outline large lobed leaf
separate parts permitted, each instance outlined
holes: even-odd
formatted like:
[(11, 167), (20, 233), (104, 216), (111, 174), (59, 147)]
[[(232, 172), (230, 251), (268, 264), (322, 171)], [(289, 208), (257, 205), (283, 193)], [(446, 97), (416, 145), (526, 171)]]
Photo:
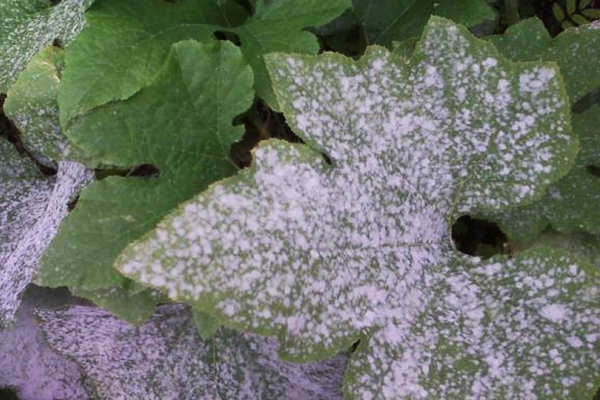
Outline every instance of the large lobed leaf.
[(73, 307), (67, 310), (44, 310), (39, 313), (42, 328), (51, 346), (80, 364), (94, 387), (99, 400), (151, 399), (164, 400), (264, 399), (315, 400), (330, 400), (341, 399), (341, 383), (347, 356), (340, 355), (324, 362), (308, 364), (295, 364), (278, 360), (277, 352), (278, 343), (274, 340), (225, 328), (220, 329), (208, 340), (201, 340), (189, 309), (180, 305), (160, 306), (144, 327), (134, 327), (101, 310), (89, 307)]
[(67, 67), (59, 99), (62, 125), (66, 127), (73, 118), (94, 108), (112, 101), (126, 99), (148, 84), (161, 67), (173, 44), (182, 40), (191, 39), (210, 44), (217, 39), (212, 35), (216, 32), (237, 34), (241, 43), (240, 47), (246, 61), (252, 67), (255, 77), (254, 86), (258, 95), (274, 104), (275, 100), (262, 55), (275, 51), (296, 52), (316, 54), (318, 48), (317, 39), (304, 29), (309, 26), (321, 24), (337, 16), (350, 6), (350, 0), (293, 0), (257, 1), (252, 15), (236, 1), (194, 0), (189, 1), (139, 0), (99, 0), (91, 7), (86, 15), (88, 25), (76, 42), (71, 46), (67, 55)]
[(56, 39), (63, 45), (69, 44), (83, 28), (85, 23), (83, 13), (94, 0), (65, 0), (51, 6), (51, 2), (43, 0), (3, 0), (0, 4), (0, 15), (2, 15), (2, 24), (0, 28), (0, 92), (6, 92), (17, 77), (34, 55), (42, 48), (51, 45)]
[[(112, 267), (115, 259), (125, 246), (153, 228), (161, 218), (179, 204), (200, 192), (214, 181), (232, 174), (236, 169), (229, 157), (230, 145), (242, 137), (243, 127), (232, 126), (232, 119), (250, 106), (253, 98), (252, 72), (237, 47), (227, 42), (217, 42), (205, 45), (189, 40), (174, 45), (164, 65), (151, 84), (127, 100), (98, 108), (96, 112), (74, 121), (68, 133), (71, 140), (98, 163), (125, 166), (151, 164), (159, 169), (159, 176), (146, 178), (113, 176), (93, 183), (80, 196), (77, 207), (69, 216), (43, 259), (39, 275), (40, 282), (51, 287), (68, 285), (79, 295), (87, 297), (132, 322), (139, 323), (150, 314), (161, 297), (149, 291), (142, 293)], [(138, 305), (134, 310), (128, 306), (129, 300)]]
[(255, 151), (253, 167), (212, 187), (161, 222), (155, 230), (125, 250), (116, 265), (124, 273), (241, 328), (264, 334), (279, 334), (287, 357), (304, 360), (327, 356), (360, 338), (364, 340), (347, 373), (346, 388), (349, 398), (453, 399), (470, 398), (565, 398), (589, 395), (598, 376), (599, 355), (593, 353), (599, 321), (595, 269), (578, 265), (567, 254), (547, 249), (522, 255), (517, 260), (495, 259), (484, 264), (454, 251), (449, 226), (461, 214), (490, 209), (501, 209), (538, 199), (547, 185), (565, 175), (577, 152), (577, 140), (570, 136), (568, 103), (559, 73), (553, 64), (510, 64), (495, 49), (444, 19), (431, 19), (410, 61), (374, 47), (357, 63), (333, 53), (318, 57), (278, 54), (268, 56), (268, 66), (279, 102), (293, 129), (306, 141), (309, 147), (270, 140)]

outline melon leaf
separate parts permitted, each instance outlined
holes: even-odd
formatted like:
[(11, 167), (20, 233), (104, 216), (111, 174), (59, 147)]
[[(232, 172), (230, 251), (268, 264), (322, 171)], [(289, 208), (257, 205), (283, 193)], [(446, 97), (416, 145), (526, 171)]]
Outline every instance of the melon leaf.
[(2, 24), (0, 28), (0, 92), (6, 92), (34, 55), (42, 48), (50, 45), (57, 39), (61, 45), (67, 45), (74, 39), (83, 28), (85, 24), (83, 13), (94, 0), (64, 0), (53, 6), (49, 1), (37, 0), (3, 0), (0, 4), (0, 15), (2, 15)]
[(182, 305), (171, 304), (159, 307), (147, 323), (141, 327), (132, 326), (97, 308), (78, 306), (65, 310), (43, 310), (39, 312), (42, 328), (50, 345), (60, 353), (78, 362), (94, 386), (99, 400), (141, 399), (172, 400), (255, 399), (324, 400), (341, 399), (342, 376), (348, 356), (340, 355), (324, 362), (307, 364), (295, 364), (278, 360), (276, 340), (223, 328), (219, 329), (211, 339), (203, 341), (198, 334), (191, 311)]
[(68, 212), (68, 203), (73, 200), (81, 188), (92, 180), (94, 174), (82, 165), (74, 162), (60, 162), (56, 178), (43, 177), (32, 162), (22, 157), (10, 143), (1, 138), (0, 143), (0, 155), (4, 163), (0, 175), (0, 224), (3, 228), (0, 232), (0, 327), (12, 323), (20, 304), (21, 297), (27, 286), (32, 280), (37, 270), (41, 256), (58, 231), (58, 227)]
[(600, 233), (600, 225), (600, 180), (592, 169), (600, 165), (599, 105), (592, 104), (582, 110), (580, 105), (585, 105), (586, 97), (600, 88), (600, 32), (597, 23), (567, 30), (552, 40), (540, 20), (530, 19), (511, 27), (506, 34), (492, 39), (502, 53), (513, 60), (520, 61), (546, 60), (556, 62), (560, 68), (573, 109), (572, 120), (573, 130), (580, 137), (581, 149), (570, 173), (547, 189), (547, 194), (539, 201), (533, 204), (504, 212), (482, 215), (482, 217), (496, 221), (513, 240), (520, 242), (532, 241), (548, 224), (560, 232), (570, 232), (580, 228), (592, 233)]
[[(461, 214), (504, 209), (542, 197), (545, 187), (567, 173), (577, 152), (577, 140), (570, 135), (568, 100), (556, 66), (549, 63), (512, 63), (502, 58), (494, 47), (471, 36), (466, 30), (442, 18), (432, 18), (409, 61), (376, 46), (357, 62), (335, 54), (312, 56), (273, 54), (266, 58), (276, 95), (290, 125), (308, 146), (268, 140), (255, 151), (253, 167), (215, 185), (164, 219), (155, 230), (127, 248), (117, 261), (117, 268), (130, 277), (165, 291), (171, 298), (186, 302), (237, 328), (280, 337), (285, 357), (305, 361), (326, 357), (362, 338), (360, 350), (352, 359), (344, 385), (349, 399), (516, 398), (525, 392), (527, 398), (568, 398), (590, 393), (597, 378), (599, 357), (589, 350), (596, 345), (598, 322), (595, 269), (578, 265), (565, 253), (549, 250), (527, 253), (514, 260), (498, 258), (485, 263), (456, 252), (450, 236), (451, 225)], [(513, 333), (523, 325), (523, 335)]]

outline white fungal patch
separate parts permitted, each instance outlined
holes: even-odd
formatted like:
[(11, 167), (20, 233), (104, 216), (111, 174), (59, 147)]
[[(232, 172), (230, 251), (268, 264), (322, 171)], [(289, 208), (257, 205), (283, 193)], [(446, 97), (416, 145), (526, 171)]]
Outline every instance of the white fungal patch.
[[(524, 368), (548, 375), (554, 371), (538, 363), (542, 334), (533, 330), (534, 323), (543, 327), (549, 320), (529, 317), (521, 308), (546, 306), (547, 282), (557, 281), (558, 272), (523, 275), (503, 264), (475, 265), (452, 252), (448, 221), (462, 213), (485, 207), (505, 207), (532, 198), (552, 176), (552, 158), (575, 145), (567, 133), (568, 116), (560, 85), (552, 79), (550, 66), (508, 65), (489, 44), (482, 44), (445, 20), (434, 19), (429, 24), (411, 62), (395, 61), (381, 48), (370, 49), (357, 64), (334, 53), (319, 57), (274, 55), (267, 59), (278, 100), (292, 127), (313, 148), (269, 140), (256, 151), (253, 167), (215, 186), (160, 223), (158, 232), (128, 249), (117, 262), (119, 269), (147, 284), (162, 274), (166, 282), (159, 287), (175, 298), (198, 304), (209, 303), (240, 326), (286, 336), (285, 352), (302, 359), (320, 351), (329, 354), (361, 332), (374, 332), (367, 346), (353, 360), (349, 383), (352, 396), (361, 399), (390, 398), (493, 398), (500, 393), (519, 393), (532, 400), (539, 391), (536, 374), (521, 377)], [(526, 300), (508, 308), (503, 278), (523, 286)], [(540, 88), (519, 81), (525, 75), (544, 83)], [(500, 345), (507, 337), (517, 350), (511, 354)], [(474, 277), (465, 271), (467, 266), (481, 268)], [(332, 166), (323, 161), (321, 151), (330, 156)], [(517, 349), (521, 342), (529, 346), (524, 353)], [(577, 352), (579, 364), (590, 361)], [(149, 267), (159, 260), (159, 271)], [(570, 358), (559, 348), (563, 361)], [(578, 383), (575, 372), (567, 377)]]
[(80, 164), (71, 162), (60, 162), (56, 179), (42, 177), (37, 168), (28, 160), (23, 159), (8, 142), (2, 141), (0, 145), (0, 153), (3, 157), (4, 164), (0, 176), (0, 246), (0, 327), (13, 321), (20, 304), (20, 298), (37, 270), (40, 258), (58, 231), (59, 225), (68, 212), (68, 202), (78, 193), (81, 188), (93, 179), (93, 172)]

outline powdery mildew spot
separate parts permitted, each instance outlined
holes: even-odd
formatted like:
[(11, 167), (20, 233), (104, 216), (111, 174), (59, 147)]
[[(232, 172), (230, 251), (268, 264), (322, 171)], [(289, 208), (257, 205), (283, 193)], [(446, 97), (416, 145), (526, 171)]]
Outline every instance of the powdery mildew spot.
[(92, 0), (63, 0), (57, 6), (40, 8), (24, 7), (20, 0), (4, 0), (0, 10), (6, 13), (3, 17), (3, 29), (4, 33), (0, 35), (2, 46), (0, 50), (0, 91), (5, 92), (35, 54), (44, 47), (50, 45), (58, 37), (64, 45), (71, 42), (83, 28), (85, 23), (83, 15), (86, 8), (91, 4)]
[(185, 306), (172, 304), (160, 307), (145, 325), (138, 327), (127, 324), (106, 311), (91, 307), (73, 307), (68, 310), (45, 310), (38, 313), (41, 318), (41, 325), (51, 346), (60, 353), (77, 361), (92, 382), (100, 398), (116, 400), (136, 399), (159, 400), (268, 399), (311, 400), (341, 400), (342, 375), (348, 358), (341, 355), (318, 363), (298, 364), (280, 361), (277, 352), (279, 345), (276, 340), (220, 327), (210, 341), (201, 341), (189, 310)]
[(43, 178), (30, 161), (23, 159), (9, 143), (3, 141), (0, 145), (0, 153), (5, 157), (2, 172), (0, 176), (0, 224), (3, 228), (0, 247), (0, 325), (11, 323), (18, 309), (23, 291), (32, 280), (42, 254), (56, 234), (60, 223), (68, 212), (67, 204), (82, 187), (93, 179), (93, 172), (80, 164), (71, 162), (60, 162), (56, 179)]
[[(349, 389), (354, 398), (431, 398), (439, 386), (439, 398), (472, 398), (525, 385), (539, 391), (535, 381), (508, 383), (498, 376), (507, 355), (499, 348), (485, 356), (487, 368), (474, 377), (460, 367), (455, 373), (469, 376), (450, 388), (436, 371), (447, 360), (435, 350), (444, 325), (459, 319), (465, 322), (454, 334), (465, 348), (454, 358), (483, 357), (494, 334), (484, 332), (490, 310), (479, 281), (464, 270), (470, 263), (452, 252), (448, 221), (461, 213), (489, 207), (505, 207), (530, 199), (554, 178), (553, 158), (571, 156), (575, 145), (567, 130), (568, 111), (560, 81), (552, 79), (553, 66), (514, 65), (502, 60), (490, 46), (479, 42), (445, 20), (432, 19), (411, 61), (396, 59), (383, 49), (373, 48), (357, 64), (333, 53), (317, 58), (273, 54), (268, 62), (278, 99), (291, 124), (310, 146), (325, 152), (334, 164), (328, 166), (318, 153), (306, 147), (271, 141), (256, 150), (253, 168), (215, 186), (160, 223), (156, 231), (126, 251), (117, 263), (123, 273), (167, 291), (170, 297), (217, 310), (236, 325), (259, 332), (283, 334), (285, 353), (305, 360), (316, 353), (329, 354), (361, 333), (375, 332), (365, 352), (354, 360)], [(495, 279), (501, 268), (489, 267), (484, 271)], [(566, 388), (578, 382), (574, 376)]]

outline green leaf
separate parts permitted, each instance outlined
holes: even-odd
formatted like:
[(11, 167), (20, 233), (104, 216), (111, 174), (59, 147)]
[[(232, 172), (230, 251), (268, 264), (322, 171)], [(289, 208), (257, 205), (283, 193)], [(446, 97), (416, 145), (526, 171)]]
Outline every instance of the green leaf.
[(23, 144), (35, 157), (39, 161), (48, 166), (55, 166), (55, 163), (66, 160), (85, 162), (84, 157), (78, 149), (74, 148), (62, 132), (59, 121), (59, 112), (57, 100), (60, 82), (64, 67), (64, 50), (57, 47), (46, 47), (34, 56), (8, 92), (8, 97), (3, 105), (5, 113), (20, 131)]
[(215, 317), (208, 313), (195, 309), (192, 310), (194, 320), (196, 324), (200, 337), (205, 341), (209, 340), (217, 331), (222, 325)]
[(341, 400), (342, 376), (347, 357), (339, 356), (321, 363), (297, 364), (280, 361), (277, 355), (278, 343), (274, 340), (221, 328), (210, 341), (201, 341), (189, 310), (179, 305), (161, 306), (143, 327), (131, 326), (98, 309), (87, 307), (73, 307), (67, 310), (46, 310), (39, 312), (42, 328), (50, 345), (60, 353), (76, 361), (94, 384), (98, 400), (129, 399), (168, 399), (191, 400), (234, 399), (290, 399)]
[(242, 127), (232, 127), (232, 119), (247, 109), (252, 103), (252, 72), (243, 59), (238, 48), (227, 42), (221, 42), (205, 45), (192, 41), (185, 41), (174, 45), (163, 67), (151, 84), (124, 102), (103, 106), (94, 113), (74, 121), (68, 135), (75, 144), (87, 152), (99, 163), (128, 166), (151, 163), (161, 171), (156, 178), (133, 178), (111, 177), (94, 183), (81, 194), (77, 207), (69, 216), (43, 259), (39, 279), (47, 286), (68, 286), (84, 290), (114, 287), (124, 288), (128, 283), (112, 266), (115, 259), (125, 246), (153, 228), (160, 219), (177, 205), (203, 190), (211, 183), (233, 173), (236, 169), (229, 157), (230, 145), (242, 137)]
[(56, 38), (64, 45), (69, 44), (77, 35), (84, 25), (83, 12), (94, 0), (64, 0), (52, 7), (49, 1), (37, 0), (3, 0), (0, 4), (0, 15), (2, 15), (2, 24), (0, 28), (0, 92), (6, 92), (11, 85), (33, 56), (42, 48), (51, 45)]
[(590, 21), (586, 18), (584, 16), (577, 14), (575, 14), (571, 16), (571, 19), (578, 25), (584, 25), (590, 23)]
[(469, 26), (473, 26), (487, 19), (493, 19), (495, 14), (488, 4), (482, 0), (444, 0), (440, 1), (428, 0), (353, 0), (353, 10), (364, 24), (370, 44), (379, 44), (390, 47), (393, 41), (403, 41), (411, 37), (420, 35), (426, 23), (432, 14), (440, 15)]
[(438, 4), (435, 8), (434, 14), (439, 16), (448, 18), (456, 22), (469, 27), (478, 25), (484, 21), (495, 19), (497, 16), (493, 9), (488, 5), (486, 1), (478, 0), (444, 0), (437, 3)]
[(150, 316), (154, 313), (156, 305), (167, 300), (166, 296), (155, 290), (151, 289), (147, 289), (137, 292), (119, 287), (112, 287), (88, 290), (75, 287), (71, 289), (73, 295), (91, 300), (98, 306), (108, 310), (117, 317), (131, 324), (140, 325), (147, 321)]
[(557, 21), (561, 22), (565, 20), (565, 14), (563, 10), (559, 4), (557, 3), (553, 3), (552, 5), (552, 9), (554, 16)]
[[(600, 200), (600, 181), (586, 168), (591, 165), (600, 165), (600, 142), (598, 134), (598, 127), (600, 123), (598, 106), (593, 106), (584, 112), (572, 115), (573, 131), (580, 136), (581, 148), (571, 172), (560, 181), (548, 188), (546, 196), (540, 201), (525, 207), (493, 215), (487, 214), (485, 218), (496, 220), (512, 239), (519, 241), (530, 241), (549, 224), (555, 229), (564, 232), (582, 229), (598, 234), (600, 225), (600, 211), (596, 205)], [(541, 22), (535, 19), (524, 21), (508, 30), (504, 37), (496, 37), (492, 40), (506, 56), (514, 60), (523, 61), (543, 60), (556, 62), (560, 67), (572, 105), (576, 103), (600, 86), (600, 31), (589, 26), (566, 31), (552, 40)]]
[[(577, 152), (577, 140), (570, 136), (568, 101), (556, 66), (548, 63), (510, 64), (493, 48), (447, 20), (432, 18), (409, 61), (374, 46), (357, 62), (329, 52), (317, 57), (282, 54), (269, 54), (267, 62), (278, 100), (289, 124), (307, 146), (269, 140), (256, 149), (252, 167), (215, 185), (164, 219), (155, 230), (126, 249), (115, 264), (125, 274), (167, 292), (170, 298), (181, 300), (223, 319), (228, 325), (282, 338), (282, 355), (305, 361), (326, 357), (362, 338), (360, 354), (353, 357), (346, 384), (348, 399), (379, 399), (515, 398), (526, 392), (550, 398), (570, 398), (562, 394), (590, 391), (587, 380), (597, 376), (598, 357), (585, 346), (549, 345), (551, 339), (567, 340), (593, 332), (599, 320), (579, 311), (596, 309), (597, 300), (581, 296), (595, 283), (587, 271), (568, 282), (563, 255), (551, 252), (534, 268), (519, 270), (543, 257), (533, 252), (517, 260), (496, 260), (487, 265), (455, 251), (450, 235), (451, 225), (460, 215), (483, 209), (501, 209), (541, 197), (546, 186), (566, 174)], [(518, 278), (549, 281), (545, 276), (557, 277), (557, 289), (520, 292)], [(508, 292), (531, 303), (537, 314), (520, 317), (503, 297)], [(569, 321), (557, 321), (553, 312), (557, 301), (573, 312)], [(522, 320), (528, 329), (517, 339), (507, 331)], [(530, 346), (520, 352), (502, 351), (506, 339), (510, 350), (524, 341)], [(550, 367), (545, 350), (564, 360)], [(475, 374), (472, 359), (482, 363)], [(586, 339), (593, 347), (596, 335)]]
[(586, 17), (594, 20), (599, 19), (600, 19), (600, 9), (593, 8), (595, 9), (586, 9), (581, 11), (581, 15), (582, 14)]
[(207, 43), (215, 41), (213, 35), (215, 31), (233, 32), (240, 36), (242, 51), (247, 63), (252, 66), (256, 78), (254, 84), (258, 95), (269, 101), (274, 100), (262, 58), (264, 54), (274, 51), (290, 51), (316, 54), (318, 47), (316, 39), (303, 29), (309, 26), (322, 24), (340, 14), (350, 6), (349, 0), (280, 0), (257, 3), (255, 16), (249, 16), (245, 8), (234, 1), (197, 0), (170, 2), (162, 0), (98, 0), (87, 12), (87, 27), (69, 49), (67, 56), (67, 65), (59, 99), (62, 126), (66, 127), (74, 117), (109, 102), (128, 98), (150, 82), (162, 65), (172, 44), (182, 40), (193, 39)]
[(60, 162), (56, 179), (43, 177), (32, 162), (21, 157), (10, 143), (0, 138), (0, 158), (4, 164), (0, 172), (0, 225), (2, 229), (0, 233), (0, 328), (14, 322), (15, 315), (20, 305), (22, 295), (28, 285), (32, 280), (43, 252), (56, 234), (59, 225), (68, 212), (68, 204), (81, 188), (91, 180), (93, 174), (82, 165), (70, 162)]
[(566, 8), (567, 12), (571, 17), (576, 12), (577, 8), (577, 0), (566, 0)]

